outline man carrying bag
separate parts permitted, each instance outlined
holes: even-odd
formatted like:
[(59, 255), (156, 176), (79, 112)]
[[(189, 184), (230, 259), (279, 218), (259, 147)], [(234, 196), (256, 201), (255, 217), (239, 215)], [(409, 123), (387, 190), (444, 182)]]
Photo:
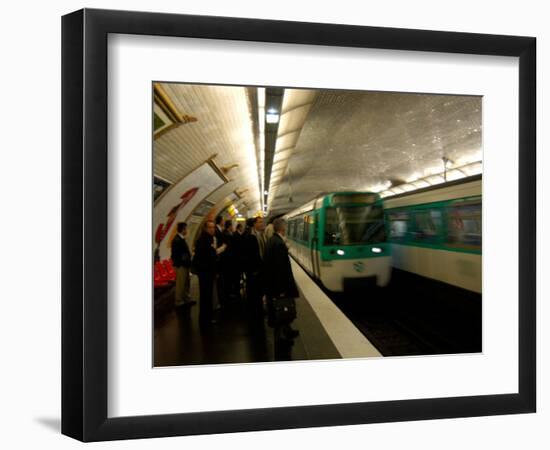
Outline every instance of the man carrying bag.
[(286, 230), (286, 222), (281, 218), (277, 218), (273, 223), (274, 234), (268, 241), (265, 248), (263, 270), (263, 276), (267, 298), (269, 324), (274, 327), (275, 342), (286, 341), (291, 341), (299, 335), (299, 331), (292, 329), (290, 325), (296, 316), (295, 298), (300, 296), (294, 279), (290, 263), (288, 251), (284, 238)]

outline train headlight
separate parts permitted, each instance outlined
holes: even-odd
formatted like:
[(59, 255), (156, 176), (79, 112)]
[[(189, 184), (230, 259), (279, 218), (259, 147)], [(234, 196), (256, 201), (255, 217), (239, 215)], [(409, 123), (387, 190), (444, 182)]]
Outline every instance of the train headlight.
[(345, 254), (344, 250), (340, 249), (339, 248), (336, 252), (338, 255), (343, 256)]
[(372, 247), (371, 250), (374, 253), (382, 253), (382, 249), (378, 247)]

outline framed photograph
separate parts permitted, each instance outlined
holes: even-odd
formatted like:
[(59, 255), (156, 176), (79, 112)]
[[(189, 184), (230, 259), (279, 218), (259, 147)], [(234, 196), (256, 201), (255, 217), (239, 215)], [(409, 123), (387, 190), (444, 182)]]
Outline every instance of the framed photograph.
[(536, 75), (536, 38), (234, 18), (83, 9), (62, 17), (62, 433), (83, 441), (93, 441), (524, 413), (536, 411)]

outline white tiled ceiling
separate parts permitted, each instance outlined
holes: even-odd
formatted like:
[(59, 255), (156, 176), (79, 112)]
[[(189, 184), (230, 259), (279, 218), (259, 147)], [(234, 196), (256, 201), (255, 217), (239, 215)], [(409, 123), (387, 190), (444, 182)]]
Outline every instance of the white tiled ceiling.
[(222, 202), (220, 195), (227, 195), (234, 190), (247, 190), (245, 194), (247, 202), (255, 211), (260, 209), (260, 198), (256, 157), (256, 148), (254, 143), (253, 126), (247, 89), (243, 87), (196, 85), (175, 83), (161, 83), (162, 88), (181, 114), (196, 117), (197, 121), (182, 125), (164, 134), (154, 141), (154, 170), (155, 174), (170, 182), (174, 182), (186, 175), (216, 153), (214, 160), (219, 167), (240, 165), (227, 173), (231, 187), (226, 187), (213, 194), (215, 203)]
[(268, 203), (271, 204), (273, 199), (278, 195), (281, 179), (287, 171), (288, 163), (289, 159), (295, 148), (301, 132), (317, 94), (316, 90), (298, 89), (285, 89), (283, 100), (281, 117), (278, 129), (274, 160), (272, 168), (269, 190), (269, 196)]
[(345, 190), (368, 190), (389, 180), (401, 180), (405, 181), (443, 171), (442, 157), (446, 156), (459, 165), (481, 160), (481, 97), (371, 92), (319, 90), (294, 146), (278, 138), (277, 147), (290, 149), (275, 155), (276, 163), (270, 189), (269, 212), (275, 214), (296, 208), (321, 192)]
[[(443, 155), (449, 158), (458, 166), (481, 160), (482, 102), (481, 97), (352, 91), (285, 89), (268, 198), (270, 214), (285, 212), (301, 205), (320, 192), (344, 190), (366, 190), (393, 181), (407, 181), (441, 172)], [(252, 111), (247, 88), (239, 87), (175, 84), (163, 83), (162, 88), (182, 114), (196, 117), (198, 121), (182, 125), (166, 133), (154, 141), (154, 174), (174, 183), (216, 153), (215, 161), (219, 167), (240, 165), (227, 173), (231, 182), (211, 195), (210, 200), (218, 206), (230, 202), (232, 192), (240, 191), (251, 215), (261, 208)]]

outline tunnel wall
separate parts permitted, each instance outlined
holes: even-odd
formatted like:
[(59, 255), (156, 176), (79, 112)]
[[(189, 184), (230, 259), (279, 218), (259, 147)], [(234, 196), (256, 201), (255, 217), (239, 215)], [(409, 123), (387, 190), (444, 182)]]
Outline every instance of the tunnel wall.
[(207, 161), (173, 185), (155, 202), (153, 210), (153, 244), (155, 254), (162, 259), (170, 258), (170, 246), (172, 239), (176, 233), (177, 222), (186, 221), (196, 207), (214, 191), (225, 182)]

